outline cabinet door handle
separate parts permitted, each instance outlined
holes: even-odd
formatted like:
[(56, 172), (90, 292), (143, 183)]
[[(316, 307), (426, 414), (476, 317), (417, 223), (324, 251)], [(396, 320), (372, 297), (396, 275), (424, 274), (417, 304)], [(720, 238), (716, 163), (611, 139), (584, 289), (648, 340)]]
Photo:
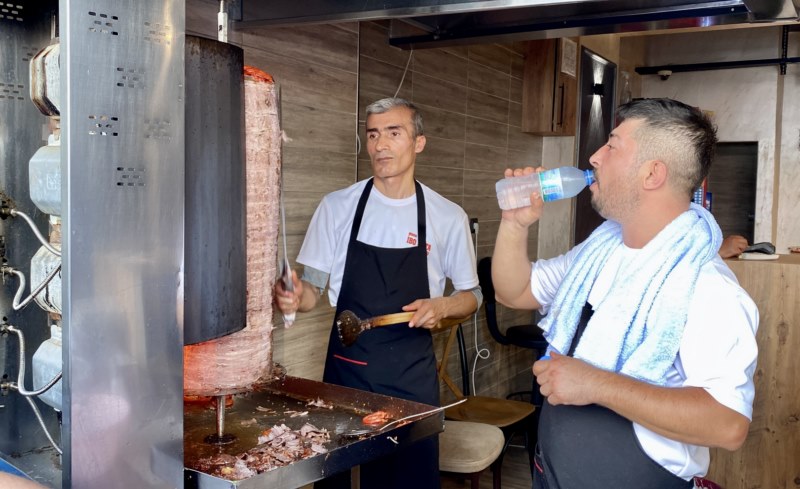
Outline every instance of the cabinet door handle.
[(559, 116), (557, 126), (562, 126), (564, 121), (564, 106), (565, 84), (561, 83), (559, 86), (560, 93), (559, 108)]

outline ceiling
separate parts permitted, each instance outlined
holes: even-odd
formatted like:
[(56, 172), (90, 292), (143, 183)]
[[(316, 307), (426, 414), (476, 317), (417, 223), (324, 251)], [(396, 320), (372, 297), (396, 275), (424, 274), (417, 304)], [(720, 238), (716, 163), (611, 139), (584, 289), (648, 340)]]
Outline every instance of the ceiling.
[(797, 21), (800, 15), (800, 0), (728, 0), (697, 2), (681, 0), (555, 0), (488, 0), (484, 1), (436, 0), (395, 1), (389, 0), (305, 0), (301, 1), (233, 0), (231, 11), (235, 29), (251, 29), (269, 26), (285, 26), (314, 23), (386, 20), (390, 22), (389, 44), (406, 49), (419, 49), (454, 45), (614, 33), (628, 33), (655, 30), (785, 21)]

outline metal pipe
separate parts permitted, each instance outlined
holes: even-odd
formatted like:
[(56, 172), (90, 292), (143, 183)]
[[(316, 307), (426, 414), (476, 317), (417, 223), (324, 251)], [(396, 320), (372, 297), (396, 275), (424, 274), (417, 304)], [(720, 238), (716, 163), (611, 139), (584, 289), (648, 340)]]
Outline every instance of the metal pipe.
[(28, 402), (33, 410), (36, 417), (48, 440), (59, 455), (63, 455), (63, 452), (54, 440), (48, 430), (46, 426), (39, 410), (34, 401), (29, 397), (24, 397)]
[(61, 255), (60, 251), (54, 248), (44, 237), (41, 233), (36, 225), (30, 217), (26, 214), (16, 209), (10, 209), (9, 214), (14, 217), (18, 216), (23, 218), (28, 224), (33, 231), (37, 238), (46, 249), (55, 255), (60, 257)]
[(20, 363), (18, 375), (18, 379), (16, 383), (8, 383), (7, 387), (18, 392), (28, 401), (36, 417), (48, 440), (60, 456), (63, 452), (54, 440), (46, 426), (39, 410), (31, 396), (39, 395), (45, 392), (58, 382), (62, 376), (62, 371), (41, 389), (34, 391), (28, 391), (24, 389), (25, 357), (25, 349), (24, 336), (22, 331), (10, 325), (2, 325), (0, 331), (6, 331), (11, 332), (17, 335), (20, 343)]
[(789, 58), (778, 58), (747, 60), (702, 63), (686, 64), (680, 64), (640, 67), (636, 67), (635, 70), (639, 75), (652, 75), (665, 70), (673, 73), (682, 72), (698, 71), (755, 67), (800, 63), (800, 57), (793, 57)]
[(15, 311), (23, 308), (29, 304), (54, 278), (61, 269), (61, 263), (56, 268), (54, 268), (36, 288), (32, 290), (29, 296), (20, 302), (20, 299), (24, 291), (26, 284), (26, 279), (24, 273), (11, 267), (3, 267), (2, 270), (3, 273), (13, 274), (19, 276), (20, 284), (12, 302), (12, 307)]
[(218, 41), (228, 43), (228, 15), (226, 3), (226, 0), (220, 0), (220, 10), (217, 17), (218, 23)]
[(29, 397), (41, 395), (48, 390), (62, 378), (63, 371), (58, 374), (40, 389), (32, 391), (28, 391), (24, 386), (24, 379), (26, 366), (25, 359), (25, 344), (24, 335), (22, 331), (10, 325), (5, 325), (4, 330), (13, 333), (18, 336), (19, 344), (19, 367), (18, 376), (16, 384), (12, 383), (8, 384), (9, 388), (16, 390), (24, 397)]
[(221, 441), (222, 437), (223, 439), (225, 424), (225, 396), (221, 395), (216, 397), (216, 425), (217, 435)]

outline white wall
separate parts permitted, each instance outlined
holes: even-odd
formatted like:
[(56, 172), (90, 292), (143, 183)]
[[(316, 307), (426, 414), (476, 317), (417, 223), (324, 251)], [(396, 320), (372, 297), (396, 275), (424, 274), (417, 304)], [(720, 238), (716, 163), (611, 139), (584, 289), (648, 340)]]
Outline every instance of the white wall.
[[(675, 73), (665, 82), (657, 76), (644, 76), (642, 82), (642, 97), (670, 97), (713, 112), (721, 142), (758, 142), (758, 175), (756, 203), (755, 241), (772, 241), (781, 253), (787, 253), (787, 246), (800, 244), (800, 220), (791, 215), (800, 198), (800, 167), (798, 163), (798, 130), (800, 126), (800, 111), (795, 100), (800, 82), (800, 67), (789, 64), (786, 77), (781, 77), (777, 66)], [(647, 39), (647, 66), (738, 60), (776, 58), (780, 56), (781, 31), (779, 27), (745, 29), (653, 36)], [(791, 57), (796, 45), (800, 40), (796, 34), (790, 34)], [(774, 195), (776, 175), (779, 175), (779, 193)]]

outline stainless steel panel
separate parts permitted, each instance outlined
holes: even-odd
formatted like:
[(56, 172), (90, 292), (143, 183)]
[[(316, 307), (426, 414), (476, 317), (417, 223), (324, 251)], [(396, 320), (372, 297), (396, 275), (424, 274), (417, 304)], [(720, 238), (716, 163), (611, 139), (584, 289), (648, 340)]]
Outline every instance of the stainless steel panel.
[(65, 375), (64, 380), (64, 484), (76, 488), (141, 488), (180, 487), (182, 479), (182, 290), (184, 170), (184, 0), (101, 1), (60, 0), (62, 104), (63, 277)]
[[(46, 144), (44, 127), (46, 120), (29, 99), (29, 60), (50, 41), (50, 9), (56, 10), (56, 2), (36, 2), (29, 0), (14, 1), (14, 8), (0, 14), (0, 200), (11, 203), (18, 209), (33, 217), (42, 232), (47, 235), (47, 218), (39, 212), (29, 198), (28, 161), (38, 148)], [(60, 487), (61, 477), (54, 454), (28, 403), (17, 393), (12, 391), (0, 396), (0, 457), (4, 458), (13, 453), (15, 457), (9, 459), (11, 463), (35, 478), (55, 487)], [(23, 331), (26, 342), (26, 370), (25, 385), (32, 389), (31, 359), (39, 344), (49, 336), (47, 314), (34, 305), (15, 312), (10, 305), (19, 284), (16, 278), (7, 278), (2, 281), (0, 296), (0, 318)], [(20, 219), (10, 218), (0, 221), (0, 256), (6, 264), (19, 269), (28, 277), (30, 261), (40, 245), (25, 222)], [(0, 382), (16, 379), (19, 368), (19, 343), (14, 335), (0, 336)], [(55, 410), (36, 400), (48, 429), (57, 442), (60, 438), (59, 426)], [(45, 449), (41, 454), (33, 454), (37, 449)]]
[(217, 338), (244, 329), (246, 322), (246, 257), (245, 234), (246, 210), (245, 167), (243, 50), (237, 46), (194, 36), (187, 36), (185, 63), (186, 90), (185, 143), (186, 166), (185, 177), (185, 274), (184, 343), (189, 345)]

